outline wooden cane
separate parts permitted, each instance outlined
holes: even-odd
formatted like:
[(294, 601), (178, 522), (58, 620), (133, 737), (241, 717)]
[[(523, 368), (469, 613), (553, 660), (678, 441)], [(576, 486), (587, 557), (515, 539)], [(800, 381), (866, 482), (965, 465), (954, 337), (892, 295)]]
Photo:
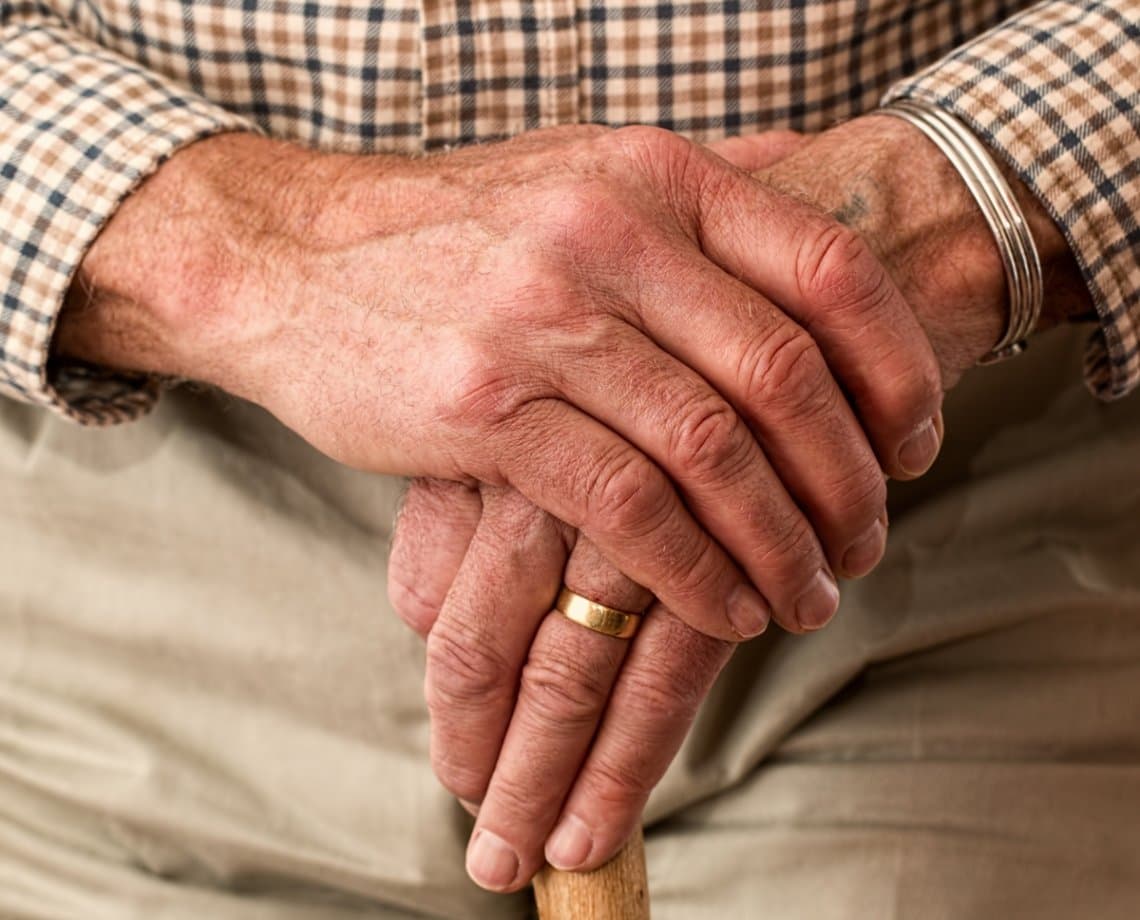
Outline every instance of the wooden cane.
[(650, 914), (643, 835), (640, 826), (633, 836), (614, 858), (598, 869), (588, 872), (564, 872), (548, 866), (535, 877), (534, 886), (540, 920), (649, 920)]

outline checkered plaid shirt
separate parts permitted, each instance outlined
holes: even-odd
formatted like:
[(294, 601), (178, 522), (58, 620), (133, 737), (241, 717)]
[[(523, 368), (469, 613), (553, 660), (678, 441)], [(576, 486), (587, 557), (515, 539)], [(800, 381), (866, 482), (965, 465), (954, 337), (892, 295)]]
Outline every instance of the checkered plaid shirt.
[(48, 406), (86, 423), (126, 419), (149, 407), (157, 394), (153, 382), (76, 368), (48, 370), (52, 329), (71, 277), (100, 228), (135, 185), (178, 148), (213, 132), (248, 128), (327, 149), (416, 153), (566, 122), (652, 123), (702, 139), (784, 126), (811, 131), (873, 108), (885, 97), (922, 97), (944, 107), (970, 126), (1043, 202), (1068, 237), (1100, 315), (1085, 368), (1091, 389), (1105, 398), (1124, 394), (1140, 376), (1140, 0), (1047, 0), (1031, 6), (1011, 0), (378, 0), (0, 0), (0, 394)]

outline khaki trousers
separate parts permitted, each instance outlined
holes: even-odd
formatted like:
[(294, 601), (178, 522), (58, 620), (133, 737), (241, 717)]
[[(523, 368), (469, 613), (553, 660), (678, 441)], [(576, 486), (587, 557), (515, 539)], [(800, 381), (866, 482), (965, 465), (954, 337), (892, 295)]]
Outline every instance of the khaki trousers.
[[(189, 918), (311, 920), (396, 917), (513, 918), (530, 914), (530, 898), (485, 895), (464, 878), (462, 854), (470, 821), (435, 782), (428, 765), (422, 646), (391, 613), (385, 597), (385, 559), (399, 481), (351, 472), (321, 457), (256, 409), (210, 394), (179, 392), (142, 423), (106, 431), (81, 430), (24, 406), (0, 405), (0, 916), (7, 918)], [(844, 585), (841, 615), (827, 630), (807, 639), (773, 633), (742, 648), (721, 679), (646, 814), (650, 884), (656, 920), (704, 918), (1036, 918), (1136, 918), (1140, 911), (1140, 397), (1099, 406), (1079, 384), (1080, 332), (1049, 337), (1016, 362), (972, 374), (947, 405), (947, 447), (934, 472), (920, 483), (893, 486), (889, 556), (871, 578)]]

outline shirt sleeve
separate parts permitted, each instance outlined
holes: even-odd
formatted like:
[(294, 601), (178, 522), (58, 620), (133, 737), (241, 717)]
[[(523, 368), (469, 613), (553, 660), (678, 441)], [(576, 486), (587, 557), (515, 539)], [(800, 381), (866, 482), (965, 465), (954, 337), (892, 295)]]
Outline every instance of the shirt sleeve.
[(54, 326), (72, 277), (92, 242), (123, 199), (164, 160), (185, 144), (225, 130), (255, 130), (248, 122), (78, 35), (35, 2), (0, 3), (0, 371), (0, 394), (51, 408), (84, 424), (106, 424), (131, 418), (148, 410), (157, 398), (158, 381), (76, 366), (49, 369), (49, 349)]
[(969, 125), (996, 155), (1008, 163), (1049, 212), (1066, 237), (1080, 267), (1098, 313), (1099, 324), (1090, 341), (1084, 365), (1089, 388), (1104, 400), (1123, 396), (1140, 382), (1140, 55), (1140, 7), (1135, 0), (1045, 0), (973, 40), (918, 75), (892, 87), (884, 101), (915, 96), (942, 107)]

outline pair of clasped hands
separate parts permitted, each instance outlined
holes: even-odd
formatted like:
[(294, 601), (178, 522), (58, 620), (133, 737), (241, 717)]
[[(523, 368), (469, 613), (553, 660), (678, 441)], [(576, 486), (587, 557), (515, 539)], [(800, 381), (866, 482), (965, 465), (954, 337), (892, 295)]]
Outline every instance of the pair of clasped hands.
[[(426, 639), (432, 761), (438, 778), (478, 817), (467, 856), (468, 872), (481, 886), (505, 892), (524, 886), (545, 861), (564, 869), (594, 869), (613, 855), (630, 833), (734, 646), (776, 624), (795, 634), (821, 629), (838, 610), (837, 578), (859, 578), (877, 566), (887, 537), (885, 478), (912, 479), (927, 471), (940, 449), (942, 392), (999, 337), (1004, 278), (980, 217), (936, 152), (907, 128), (878, 117), (812, 139), (778, 132), (698, 148), (662, 134), (636, 133), (599, 138), (612, 152), (551, 198), (542, 179), (521, 170), (517, 185), (498, 193), (529, 201), (530, 218), (552, 217), (554, 236), (498, 237), (507, 247), (470, 266), (511, 286), (508, 300), (481, 305), (512, 317), (505, 327), (484, 326), (440, 371), (459, 392), (446, 415), (465, 445), (478, 438), (495, 458), (476, 484), (418, 478), (406, 495), (391, 559), (389, 594), (400, 616)], [(550, 610), (561, 584), (597, 602), (647, 615), (631, 642), (594, 633)], [(926, 165), (903, 167), (881, 150), (870, 159), (897, 183), (915, 182), (916, 167), (930, 175), (901, 195), (848, 167), (888, 134)], [(827, 211), (869, 227), (865, 237)], [(936, 200), (943, 183), (954, 195)]]
[[(424, 478), (412, 481), (398, 522), (388, 587), (397, 612), (426, 639), (432, 761), (437, 776), (477, 818), (467, 857), (468, 873), (483, 887), (506, 892), (525, 885), (546, 860), (562, 869), (593, 869), (613, 855), (637, 824), (648, 796), (675, 755), (705, 695), (737, 644), (765, 632), (771, 620), (795, 634), (821, 629), (839, 607), (837, 577), (856, 578), (871, 572), (884, 552), (887, 530), (885, 476), (912, 479), (930, 468), (941, 444), (942, 371), (923, 327), (886, 268), (859, 234), (806, 201), (748, 176), (811, 144), (788, 132), (714, 144), (709, 152), (660, 133), (607, 136), (610, 154), (550, 197), (541, 178), (520, 174), (515, 191), (540, 215), (552, 217), (553, 235), (495, 240), (506, 248), (470, 266), (511, 287), (507, 300), (482, 306), (512, 317), (504, 327), (484, 326), (439, 371), (457, 389), (446, 415), (465, 443), (482, 438), (495, 460), (476, 484)], [(600, 635), (551, 610), (561, 585), (596, 602), (646, 615), (632, 641)]]
[[(361, 469), (414, 476), (395, 535), (388, 589), (397, 612), (426, 640), (432, 762), (439, 779), (477, 816), (466, 865), (476, 883), (499, 892), (520, 889), (546, 861), (567, 870), (597, 867), (621, 848), (732, 649), (775, 623), (796, 634), (821, 628), (837, 612), (837, 580), (868, 574), (885, 551), (887, 477), (910, 479), (928, 470), (940, 449), (942, 392), (997, 341), (1006, 320), (1001, 260), (980, 214), (956, 174), (916, 130), (872, 114), (811, 137), (776, 131), (704, 147), (660, 129), (571, 126), (423, 158), (326, 154), (241, 132), (202, 140), (175, 154), (124, 203), (86, 257), (57, 334), (60, 356), (202, 380), (259, 403), (331, 457)], [(597, 602), (646, 615), (632, 641), (600, 635), (550, 610), (562, 585)]]

